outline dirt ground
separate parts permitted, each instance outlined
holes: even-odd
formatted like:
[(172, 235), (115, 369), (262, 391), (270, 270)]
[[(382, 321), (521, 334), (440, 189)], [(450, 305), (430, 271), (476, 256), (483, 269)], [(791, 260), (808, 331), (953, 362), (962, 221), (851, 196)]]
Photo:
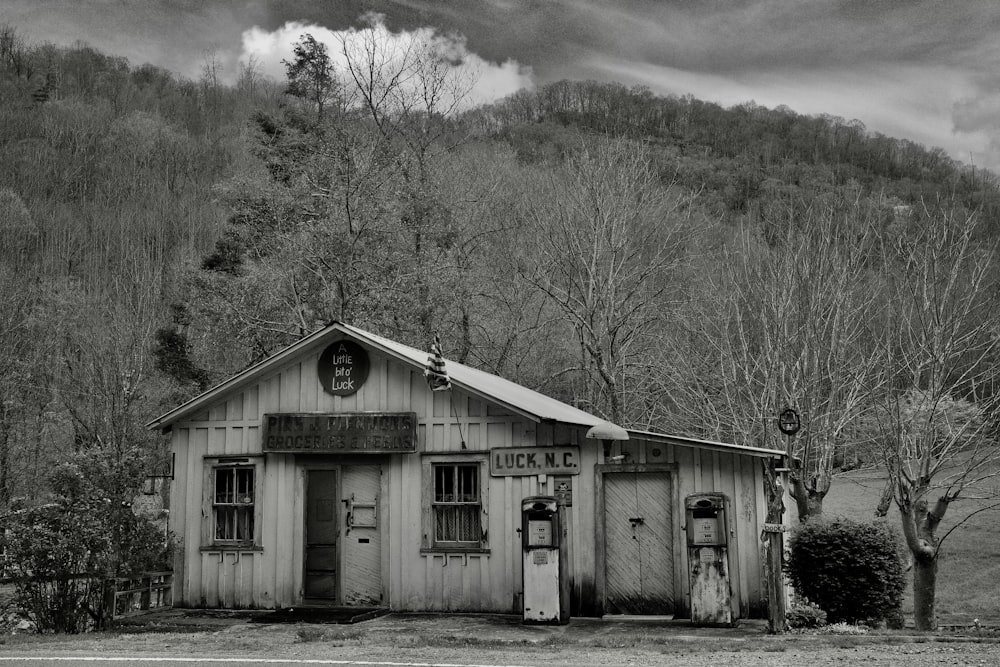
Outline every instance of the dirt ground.
[(734, 628), (694, 628), (683, 622), (659, 620), (620, 620), (574, 619), (564, 626), (524, 626), (516, 616), (419, 614), (393, 614), (354, 624), (280, 623), (251, 623), (256, 613), (164, 610), (121, 624), (116, 631), (74, 636), (17, 635), (0, 638), (0, 656), (59, 655), (280, 658), (426, 664), (534, 666), (685, 665), (793, 665), (797, 667), (865, 663), (880, 665), (1000, 665), (1000, 630), (990, 628), (950, 630), (931, 635), (886, 631), (863, 634), (806, 634), (768, 635), (763, 622), (745, 622)]

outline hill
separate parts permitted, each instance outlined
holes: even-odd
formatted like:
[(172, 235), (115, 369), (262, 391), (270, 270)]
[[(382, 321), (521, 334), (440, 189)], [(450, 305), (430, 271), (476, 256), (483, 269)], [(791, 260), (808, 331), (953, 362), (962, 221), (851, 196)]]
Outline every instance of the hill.
[[(408, 64), (407, 77), (423, 77), (425, 96), (399, 85), (403, 76), (373, 78), (363, 87), (322, 66), (309, 86), (264, 81), (247, 65), (235, 86), (224, 86), (209, 61), (197, 82), (88, 48), (27, 44), (12, 26), (1, 26), (0, 35), (0, 282), (7, 297), (0, 307), (0, 510), (18, 497), (40, 499), (52, 464), (86, 452), (135, 453), (151, 469), (165, 464), (162, 442), (141, 427), (146, 420), (336, 318), (423, 348), (439, 333), (448, 358), (475, 365), (632, 427), (779, 448), (773, 417), (787, 403), (804, 407), (802, 461), (820, 501), (833, 470), (873, 459), (871, 434), (857, 425), (863, 407), (925, 389), (925, 379), (882, 364), (914, 348), (898, 335), (911, 313), (900, 296), (922, 249), (942, 247), (944, 264), (974, 257), (982, 270), (919, 274), (924, 294), (951, 294), (939, 312), (970, 314), (955, 327), (964, 333), (996, 331), (996, 241), (1000, 236), (1000, 187), (995, 176), (961, 165), (939, 150), (870, 132), (856, 121), (743, 104), (729, 109), (689, 97), (664, 97), (614, 84), (562, 81), (461, 113), (444, 91), (458, 89), (443, 70)], [(973, 407), (995, 400), (997, 352), (994, 342), (955, 354), (954, 394)], [(941, 230), (942, 244), (925, 242), (928, 229)], [(324, 64), (319, 50), (299, 55)]]

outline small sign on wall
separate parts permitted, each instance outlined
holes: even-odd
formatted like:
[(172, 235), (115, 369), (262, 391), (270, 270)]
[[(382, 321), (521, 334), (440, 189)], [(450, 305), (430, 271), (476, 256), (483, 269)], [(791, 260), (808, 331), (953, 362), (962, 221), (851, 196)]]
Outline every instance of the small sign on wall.
[(370, 367), (370, 363), (367, 351), (354, 341), (344, 339), (333, 343), (326, 348), (320, 356), (317, 369), (319, 378), (324, 390), (332, 395), (341, 396), (351, 395), (357, 392), (367, 379)]
[(555, 447), (535, 447), (495, 448), (490, 450), (490, 475), (495, 476), (522, 476), (546, 474), (563, 475), (577, 475), (580, 471), (580, 452), (578, 446), (557, 446)]
[(573, 505), (573, 500), (572, 477), (568, 476), (559, 476), (554, 479), (555, 489), (555, 495), (559, 506), (570, 507)]

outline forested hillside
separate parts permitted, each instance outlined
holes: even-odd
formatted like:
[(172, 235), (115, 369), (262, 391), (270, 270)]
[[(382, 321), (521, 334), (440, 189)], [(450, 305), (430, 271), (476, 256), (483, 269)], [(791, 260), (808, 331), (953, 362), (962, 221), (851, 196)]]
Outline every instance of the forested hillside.
[[(158, 439), (141, 426), (149, 419), (336, 318), (422, 348), (438, 333), (448, 357), (509, 378), (631, 427), (782, 448), (771, 421), (779, 408), (793, 404), (808, 416), (801, 436), (804, 495), (820, 503), (831, 472), (866, 458), (878, 436), (869, 410), (899, 397), (942, 392), (992, 425), (996, 359), (996, 258), (991, 245), (1000, 234), (1000, 192), (996, 176), (958, 164), (940, 151), (867, 131), (860, 122), (745, 104), (729, 109), (688, 97), (665, 97), (612, 84), (562, 81), (472, 110), (462, 104), (469, 83), (453, 76), (434, 52), (415, 50), (381, 68), (366, 67), (365, 52), (349, 53), (350, 68), (335, 70), (321, 46), (304, 38), (283, 82), (265, 81), (250, 63), (233, 86), (223, 84), (217, 64), (209, 60), (197, 82), (79, 45), (69, 48), (26, 43), (15, 27), (0, 27), (0, 430), (0, 510), (19, 497), (38, 498), (47, 467), (78, 452), (101, 451), (151, 470), (164, 463)], [(912, 337), (928, 311), (954, 336), (933, 349)], [(911, 288), (945, 299), (917, 313)]]

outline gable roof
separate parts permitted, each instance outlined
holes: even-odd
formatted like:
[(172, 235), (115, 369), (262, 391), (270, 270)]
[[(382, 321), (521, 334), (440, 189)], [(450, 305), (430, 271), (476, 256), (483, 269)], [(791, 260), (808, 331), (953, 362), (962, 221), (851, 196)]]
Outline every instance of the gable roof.
[[(149, 429), (166, 429), (171, 425), (205, 409), (224, 397), (244, 388), (279, 368), (292, 357), (321, 346), (339, 335), (345, 335), (369, 346), (405, 364), (422, 369), (426, 364), (428, 353), (341, 322), (335, 322), (300, 340), (148, 423)], [(452, 386), (536, 421), (553, 421), (589, 427), (606, 422), (594, 415), (495, 375), (446, 359), (446, 367)]]
[[(146, 424), (147, 428), (166, 430), (173, 424), (206, 409), (218, 401), (258, 381), (266, 375), (279, 369), (291, 358), (325, 345), (336, 337), (345, 335), (412, 367), (424, 369), (429, 352), (420, 350), (341, 322), (334, 322), (241, 372)], [(586, 427), (608, 424), (606, 420), (498, 376), (446, 359), (446, 368), (452, 385), (483, 400), (497, 404), (511, 411), (536, 421), (551, 421)], [(730, 451), (761, 457), (781, 458), (785, 455), (783, 451), (696, 439), (631, 429), (627, 429), (630, 436), (637, 439), (657, 441), (681, 446)]]

